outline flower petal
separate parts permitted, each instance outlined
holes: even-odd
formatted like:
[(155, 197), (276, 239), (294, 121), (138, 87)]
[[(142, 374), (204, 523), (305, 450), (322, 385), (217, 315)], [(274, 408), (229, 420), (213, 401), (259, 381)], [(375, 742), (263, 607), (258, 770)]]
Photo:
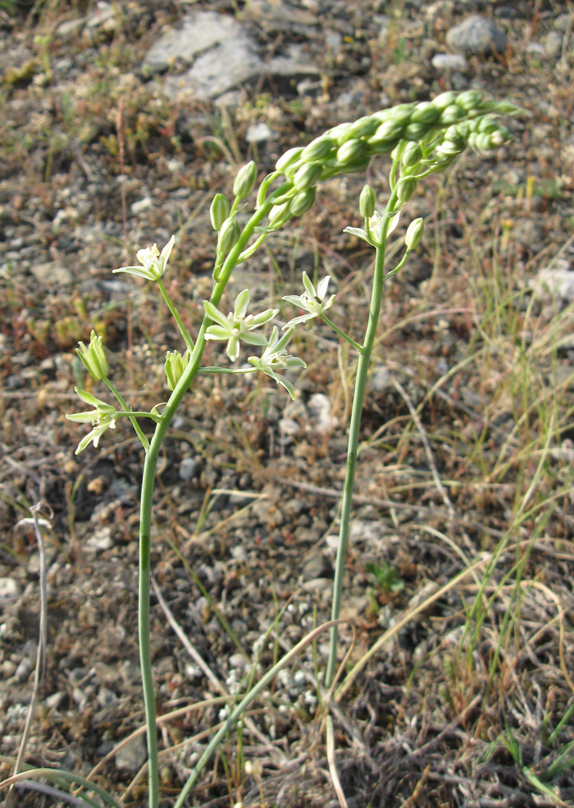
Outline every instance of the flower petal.
[(322, 302), (327, 292), (328, 286), (332, 276), (327, 276), (322, 279), (318, 285), (317, 290), (317, 298), (318, 296)]
[(209, 317), (224, 328), (227, 328), (229, 333), (229, 321), (210, 301), (204, 300), (204, 307)]
[(161, 252), (160, 258), (159, 258), (162, 275), (165, 271), (166, 265), (169, 258), (172, 250), (175, 243), (175, 235), (173, 235), (168, 242), (164, 247)]
[(308, 276), (306, 272), (303, 272), (302, 277), (303, 284), (307, 293), (311, 297), (315, 297), (315, 288)]
[(248, 289), (245, 289), (240, 292), (235, 301), (234, 311), (236, 318), (244, 318), (249, 304), (250, 298), (250, 293)]

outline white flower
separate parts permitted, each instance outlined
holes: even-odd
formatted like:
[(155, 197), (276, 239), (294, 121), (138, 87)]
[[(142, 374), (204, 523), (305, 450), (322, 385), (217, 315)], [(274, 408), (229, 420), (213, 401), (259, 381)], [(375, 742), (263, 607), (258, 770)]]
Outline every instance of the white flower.
[[(368, 232), (361, 228), (350, 227), (346, 227), (343, 232), (352, 234), (365, 241), (374, 247), (380, 246), (382, 237), (382, 229), (384, 218), (377, 211), (369, 218), (368, 225)], [(387, 230), (387, 237), (394, 231), (398, 224), (401, 210), (387, 215), (391, 220)]]
[(298, 307), (307, 311), (307, 314), (296, 317), (289, 321), (283, 328), (286, 329), (320, 316), (328, 309), (332, 306), (335, 295), (331, 295), (328, 300), (326, 298), (327, 290), (331, 277), (327, 276), (321, 280), (316, 288), (308, 277), (306, 272), (303, 272), (302, 279), (305, 290), (302, 295), (298, 296), (292, 295), (284, 296), (283, 299)]
[(75, 388), (77, 394), (84, 402), (94, 407), (94, 409), (90, 411), (65, 415), (66, 418), (74, 422), (81, 423), (89, 423), (95, 428), (81, 440), (75, 452), (77, 455), (81, 452), (91, 443), (97, 448), (101, 436), (110, 428), (115, 429), (116, 425), (117, 412), (115, 408), (85, 391)]
[(257, 357), (253, 356), (248, 358), (248, 362), (283, 386), (289, 393), (293, 400), (295, 397), (295, 391), (291, 382), (287, 379), (279, 375), (277, 371), (296, 367), (301, 368), (306, 368), (305, 362), (300, 358), (287, 354), (286, 347), (293, 333), (293, 329), (289, 329), (279, 340), (279, 335), (278, 328), (275, 326), (268, 344), (261, 357)]
[(166, 269), (167, 262), (169, 258), (175, 242), (175, 236), (172, 236), (160, 253), (156, 244), (146, 248), (140, 249), (137, 253), (137, 259), (143, 266), (128, 266), (117, 269), (112, 272), (116, 273), (124, 273), (138, 276), (153, 281), (160, 280)]
[(205, 336), (206, 340), (223, 340), (228, 342), (226, 352), (231, 361), (238, 359), (240, 341), (255, 345), (263, 346), (267, 345), (267, 339), (261, 334), (253, 333), (253, 330), (269, 322), (278, 313), (278, 309), (268, 309), (257, 315), (245, 315), (249, 304), (250, 296), (249, 290), (245, 289), (236, 298), (233, 312), (226, 317), (209, 301), (204, 301), (204, 307), (209, 317), (216, 322), (208, 327)]

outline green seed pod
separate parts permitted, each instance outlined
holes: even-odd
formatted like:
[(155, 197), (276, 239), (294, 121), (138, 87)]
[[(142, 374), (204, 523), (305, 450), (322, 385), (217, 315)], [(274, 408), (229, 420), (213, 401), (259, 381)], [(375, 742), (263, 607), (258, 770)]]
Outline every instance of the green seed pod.
[(403, 137), (408, 140), (413, 141), (418, 141), (422, 139), (429, 131), (429, 125), (420, 123), (412, 123), (407, 126), (404, 131)]
[(275, 206), (272, 207), (268, 215), (269, 221), (272, 223), (284, 218), (288, 213), (290, 208), (290, 203), (286, 202), (281, 205)]
[(467, 110), (466, 114), (468, 118), (473, 119), (479, 117), (479, 116), (484, 114), (484, 110), (480, 108), (472, 108), (468, 110)]
[(409, 123), (415, 107), (414, 104), (401, 104), (389, 110), (389, 119), (401, 125)]
[(447, 139), (442, 141), (439, 147), (441, 153), (451, 155), (457, 155), (461, 153), (464, 149), (464, 142), (460, 146), (460, 143)]
[(312, 187), (296, 195), (291, 202), (290, 209), (291, 216), (300, 217), (305, 213), (313, 206), (316, 196), (316, 188)]
[(422, 218), (417, 218), (410, 223), (405, 236), (405, 244), (408, 251), (414, 250), (418, 245), (424, 233), (424, 222)]
[(462, 108), (466, 112), (471, 109), (482, 105), (483, 99), (483, 93), (477, 90), (469, 90), (460, 94), (456, 99), (456, 104)]
[(401, 136), (387, 141), (384, 140), (373, 144), (369, 143), (368, 146), (370, 156), (391, 153), (401, 141)]
[(448, 125), (456, 123), (465, 117), (465, 111), (457, 104), (451, 104), (442, 111), (439, 122), (444, 125)]
[(219, 193), (214, 197), (211, 205), (210, 212), (211, 222), (214, 230), (219, 231), (229, 215), (230, 207), (228, 200), (223, 194)]
[(407, 177), (401, 179), (397, 184), (396, 190), (398, 201), (402, 204), (410, 200), (416, 189), (417, 183), (415, 179)]
[(303, 151), (302, 147), (290, 149), (280, 157), (276, 164), (276, 169), (282, 172), (289, 167), (296, 165), (300, 160), (301, 155)]
[(497, 147), (502, 145), (509, 140), (510, 140), (511, 136), (510, 131), (504, 126), (500, 126), (497, 132), (495, 132), (490, 135), (492, 144), (493, 147)]
[(359, 207), (360, 213), (363, 218), (370, 218), (374, 214), (376, 207), (376, 196), (375, 192), (371, 186), (365, 185), (362, 190), (359, 201)]
[(312, 163), (305, 163), (298, 169), (293, 178), (294, 185), (298, 191), (304, 191), (316, 184), (320, 177), (322, 172), (322, 164), (318, 162)]
[(439, 107), (435, 106), (433, 102), (419, 102), (410, 117), (410, 123), (413, 124), (415, 123), (428, 124), (434, 123), (440, 116), (442, 110)]
[(438, 109), (442, 111), (447, 107), (454, 103), (457, 97), (457, 93), (453, 91), (444, 92), (432, 100), (432, 104)]
[(401, 139), (404, 129), (403, 125), (393, 120), (389, 120), (381, 124), (373, 135), (367, 139), (367, 144), (369, 148), (378, 146), (383, 143), (390, 143)]
[(348, 163), (351, 163), (363, 156), (367, 149), (366, 144), (362, 141), (358, 139), (352, 139), (345, 142), (338, 150), (336, 156), (337, 162), (344, 165)]
[(525, 112), (521, 108), (509, 101), (502, 101), (498, 102), (492, 101), (488, 101), (483, 104), (483, 108), (490, 112), (494, 112), (500, 115), (515, 115)]
[(380, 125), (380, 121), (373, 116), (365, 116), (360, 118), (352, 124), (348, 132), (349, 138), (367, 138), (373, 135)]
[(248, 196), (252, 189), (257, 178), (257, 168), (255, 163), (252, 161), (240, 169), (236, 177), (233, 187), (233, 193), (238, 199), (242, 199)]
[(313, 162), (322, 160), (327, 157), (336, 146), (336, 142), (330, 137), (325, 135), (314, 140), (305, 147), (301, 154), (301, 161), (305, 163)]
[(219, 232), (218, 245), (218, 253), (222, 255), (229, 252), (237, 242), (241, 234), (241, 230), (239, 225), (235, 219), (227, 219), (223, 224)]

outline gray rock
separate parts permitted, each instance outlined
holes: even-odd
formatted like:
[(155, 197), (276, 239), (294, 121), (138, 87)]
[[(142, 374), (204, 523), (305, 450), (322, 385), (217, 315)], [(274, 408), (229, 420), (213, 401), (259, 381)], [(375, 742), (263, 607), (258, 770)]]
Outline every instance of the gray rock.
[(179, 471), (179, 476), (181, 480), (186, 481), (192, 480), (199, 472), (201, 468), (201, 462), (193, 458), (188, 457), (181, 460)]
[(285, 55), (276, 57), (269, 61), (265, 66), (265, 71), (270, 74), (288, 77), (296, 75), (321, 75), (321, 67), (311, 59), (303, 45), (293, 44), (287, 47)]
[(18, 681), (23, 682), (27, 681), (32, 671), (32, 665), (30, 661), (26, 656), (20, 662), (15, 672), (15, 677)]
[(436, 54), (432, 59), (432, 66), (438, 70), (466, 70), (468, 67), (468, 63), (464, 56), (460, 54)]
[(112, 529), (108, 526), (104, 526), (95, 531), (95, 533), (86, 541), (85, 545), (86, 549), (92, 552), (102, 552), (109, 549), (113, 546)]
[(294, 6), (284, 0), (280, 2), (268, 2), (268, 0), (251, 0), (247, 7), (245, 17), (265, 23), (266, 27), (272, 30), (291, 30), (295, 29), (299, 32), (306, 32), (307, 27), (317, 25), (318, 19), (314, 14)]
[(557, 17), (554, 21), (554, 26), (557, 31), (564, 33), (567, 31), (569, 24), (572, 25), (570, 21), (573, 15), (567, 13), (563, 13)]
[(81, 17), (73, 20), (68, 20), (60, 24), (56, 30), (56, 35), (63, 39), (70, 39), (84, 28), (87, 18), (85, 17)]
[(48, 710), (52, 710), (50, 709), (58, 710), (60, 706), (66, 698), (67, 695), (65, 691), (57, 691), (57, 692), (48, 697), (44, 700), (44, 704)]
[(107, 31), (111, 31), (115, 29), (116, 25), (116, 11), (113, 5), (104, 0), (100, 0), (96, 4), (94, 12), (88, 18), (86, 22), (86, 32), (94, 31), (92, 29), (102, 28)]
[(259, 75), (264, 67), (263, 62), (255, 52), (252, 40), (243, 34), (241, 37), (231, 38), (198, 58), (191, 69), (182, 76), (174, 76), (167, 79), (164, 86), (166, 93), (173, 97), (188, 93), (199, 99), (209, 99), (214, 98)]
[(562, 34), (556, 31), (552, 31), (544, 38), (544, 52), (546, 56), (552, 59), (555, 59), (561, 56), (563, 43), (563, 38)]
[(103, 687), (98, 691), (97, 698), (98, 703), (102, 708), (115, 706), (119, 701), (119, 700), (116, 694), (108, 688)]
[(491, 53), (502, 53), (506, 50), (508, 41), (506, 33), (500, 29), (490, 20), (480, 15), (472, 15), (458, 25), (450, 29), (446, 36), (447, 44), (454, 49), (466, 53), (485, 56)]
[[(173, 60), (178, 59), (191, 64), (197, 55), (215, 46), (238, 39), (245, 39), (246, 35), (242, 27), (233, 17), (212, 12), (205, 12), (201, 11), (185, 17), (181, 28), (169, 32), (153, 45), (145, 57), (142, 68), (152, 73), (163, 72), (169, 68)], [(220, 71), (227, 68), (226, 62), (220, 62)]]
[(0, 601), (3, 600), (16, 597), (20, 595), (22, 590), (20, 584), (16, 579), (5, 577), (0, 578)]
[(70, 270), (55, 263), (50, 262), (46, 263), (36, 264), (31, 267), (32, 274), (38, 283), (49, 285), (56, 285), (65, 286), (70, 285), (73, 281), (73, 276)]
[(144, 736), (140, 735), (132, 739), (124, 746), (117, 751), (115, 758), (116, 767), (120, 770), (129, 771), (138, 771), (146, 760), (147, 754), (146, 746)]

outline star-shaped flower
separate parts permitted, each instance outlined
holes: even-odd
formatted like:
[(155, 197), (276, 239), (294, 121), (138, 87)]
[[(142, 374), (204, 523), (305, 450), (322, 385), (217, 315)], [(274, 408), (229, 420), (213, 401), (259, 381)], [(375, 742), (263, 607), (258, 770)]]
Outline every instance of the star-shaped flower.
[(321, 280), (316, 288), (309, 278), (306, 272), (303, 272), (302, 279), (305, 290), (301, 296), (292, 295), (284, 296), (283, 299), (296, 306), (305, 310), (307, 314), (296, 317), (289, 321), (283, 328), (288, 329), (298, 324), (302, 323), (320, 316), (333, 305), (335, 294), (326, 299), (328, 285), (331, 277), (327, 276)]
[(245, 289), (236, 298), (233, 312), (226, 317), (209, 301), (204, 301), (205, 310), (214, 323), (208, 327), (205, 336), (206, 340), (223, 340), (228, 342), (226, 352), (232, 362), (238, 358), (240, 340), (252, 345), (267, 346), (267, 340), (262, 334), (252, 333), (257, 329), (271, 320), (278, 313), (278, 309), (268, 309), (258, 315), (245, 315), (249, 304), (250, 296), (249, 290)]
[(146, 248), (140, 249), (137, 253), (137, 259), (143, 266), (128, 266), (117, 269), (112, 272), (116, 273), (124, 273), (142, 277), (149, 280), (154, 281), (161, 279), (166, 269), (167, 262), (169, 258), (175, 242), (175, 236), (172, 236), (160, 253), (156, 244)]
[(278, 329), (275, 325), (272, 332), (271, 337), (267, 346), (261, 357), (257, 357), (253, 356), (248, 358), (249, 363), (273, 379), (288, 391), (293, 400), (295, 397), (295, 391), (292, 383), (284, 377), (279, 375), (277, 371), (296, 367), (301, 368), (306, 368), (305, 362), (301, 359), (288, 354), (286, 347), (292, 336), (294, 329), (289, 329), (280, 339)]
[(85, 391), (75, 388), (77, 394), (84, 402), (94, 407), (94, 409), (90, 411), (65, 415), (66, 418), (74, 422), (81, 423), (89, 423), (95, 428), (81, 440), (75, 452), (77, 455), (81, 452), (91, 443), (97, 448), (101, 436), (110, 428), (115, 429), (116, 425), (117, 412), (115, 408)]

